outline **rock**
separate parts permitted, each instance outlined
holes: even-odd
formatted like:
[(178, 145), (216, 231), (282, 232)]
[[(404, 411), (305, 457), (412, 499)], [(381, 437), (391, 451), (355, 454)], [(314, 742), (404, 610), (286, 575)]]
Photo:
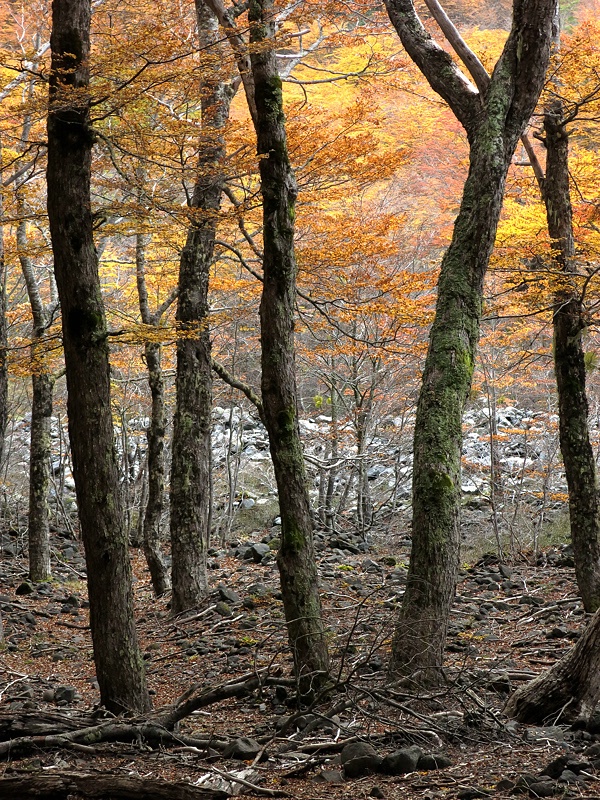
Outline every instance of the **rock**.
[(380, 798), (380, 799), (385, 797), (385, 795), (381, 788), (377, 786), (373, 786), (369, 793), (369, 797)]
[(29, 581), (24, 581), (16, 587), (15, 594), (21, 596), (30, 594), (34, 592), (34, 587)]
[(342, 774), (340, 770), (322, 769), (314, 778), (314, 782), (320, 783), (335, 784), (341, 784), (344, 782)]
[(381, 765), (381, 771), (387, 774), (394, 775), (400, 775), (415, 771), (419, 762), (423, 755), (423, 750), (419, 747), (414, 745), (406, 748), (403, 748), (385, 756)]
[(515, 782), (505, 778), (500, 780), (496, 785), (496, 791), (504, 793), (510, 793), (515, 787)]
[(58, 685), (54, 690), (54, 702), (59, 703), (63, 702), (66, 703), (70, 703), (74, 701), (77, 696), (77, 692), (75, 688), (71, 686), (67, 685)]
[(548, 781), (539, 781), (529, 784), (529, 792), (532, 797), (549, 797), (559, 793), (558, 787), (554, 781), (546, 780)]
[(426, 771), (446, 768), (452, 766), (452, 761), (449, 757), (442, 753), (437, 754), (425, 754), (420, 757), (417, 764), (417, 769), (420, 771)]
[(478, 798), (489, 797), (492, 793), (487, 790), (483, 789), (479, 787), (465, 787), (459, 791), (456, 795), (457, 800), (474, 800), (474, 798)]
[(226, 603), (240, 603), (240, 597), (238, 593), (233, 591), (233, 589), (229, 589), (221, 584), (216, 588), (219, 593), (219, 597)]
[(362, 742), (354, 742), (345, 746), (341, 753), (341, 762), (344, 772), (346, 778), (354, 778), (361, 777), (371, 771), (378, 770), (383, 760), (375, 750), (372, 745)]
[(255, 758), (261, 752), (262, 746), (256, 740), (246, 737), (240, 737), (230, 743), (223, 752), (223, 757), (239, 760), (250, 760)]
[(582, 782), (584, 781), (583, 776), (578, 775), (570, 769), (565, 769), (561, 774), (558, 779), (558, 783), (564, 783), (568, 784)]
[(233, 612), (227, 603), (222, 601), (218, 601), (215, 607), (215, 612), (221, 616), (227, 618), (233, 617)]

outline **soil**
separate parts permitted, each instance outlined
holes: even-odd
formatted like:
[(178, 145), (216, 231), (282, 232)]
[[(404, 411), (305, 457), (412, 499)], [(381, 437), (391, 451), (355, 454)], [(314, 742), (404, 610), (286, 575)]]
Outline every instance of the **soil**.
[[(382, 797), (397, 800), (505, 796), (521, 791), (531, 796), (600, 797), (600, 737), (593, 728), (572, 730), (566, 714), (535, 728), (515, 724), (501, 714), (509, 692), (562, 657), (587, 621), (577, 594), (569, 548), (559, 548), (506, 563), (491, 553), (462, 569), (453, 610), (446, 665), (439, 684), (425, 692), (410, 684), (392, 685), (384, 672), (395, 613), (402, 595), (409, 554), (408, 543), (374, 533), (363, 553), (328, 547), (319, 554), (323, 602), (337, 682), (336, 690), (317, 698), (312, 708), (297, 707), (274, 558), (268, 555), (261, 564), (233, 555), (233, 547), (215, 553), (209, 560), (212, 593), (204, 606), (173, 619), (166, 598), (154, 598), (142, 553), (132, 548), (138, 627), (155, 709), (172, 705), (187, 692), (194, 695), (259, 675), (259, 688), (238, 699), (221, 700), (201, 707), (178, 724), (174, 737), (159, 744), (141, 735), (88, 745), (49, 742), (40, 738), (27, 753), (2, 753), (0, 778), (80, 773), (195, 783), (245, 769), (247, 785), (233, 784), (248, 797), (280, 795), (306, 799)], [(54, 578), (45, 584), (29, 585), (22, 538), (14, 531), (14, 553), (0, 557), (0, 599), (5, 637), (0, 646), (0, 743), (19, 738), (34, 721), (47, 734), (67, 721), (72, 729), (108, 720), (99, 703), (89, 632), (84, 563), (79, 544), (71, 534), (54, 532)], [(370, 742), (381, 757), (415, 744), (426, 754), (444, 755), (452, 761), (449, 767), (392, 775), (375, 770), (355, 778), (344, 777), (339, 754), (352, 741)], [(241, 736), (257, 741), (260, 749), (244, 759), (225, 758), (224, 748)], [(559, 755), (572, 765), (541, 786), (539, 777)]]

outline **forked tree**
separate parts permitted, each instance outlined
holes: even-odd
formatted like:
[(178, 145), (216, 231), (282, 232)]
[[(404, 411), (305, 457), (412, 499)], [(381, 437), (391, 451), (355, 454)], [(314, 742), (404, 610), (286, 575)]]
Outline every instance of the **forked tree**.
[(442, 260), (435, 313), (417, 408), (414, 438), (412, 548), (406, 591), (393, 639), (390, 672), (396, 675), (419, 675), (423, 679), (436, 679), (442, 664), (450, 609), (455, 590), (460, 550), (460, 477), (462, 438), (462, 415), (470, 391), (481, 320), (483, 283), (493, 245), (502, 203), (507, 172), (518, 141), (536, 105), (543, 83), (549, 57), (556, 0), (515, 0), (511, 31), (489, 81), (476, 87), (426, 31), (411, 0), (386, 0), (387, 12), (407, 52), (434, 90), (446, 101), (466, 131), (469, 145), (469, 169), (451, 242)]
[(110, 402), (110, 379), (108, 338), (93, 237), (90, 195), (91, 159), (94, 136), (90, 119), (89, 63), (91, 0), (54, 0), (52, 8), (51, 67), (49, 78), (47, 202), (57, 287), (60, 299), (68, 397), (69, 433), (82, 539), (85, 549), (90, 607), (90, 622), (96, 670), (103, 705), (116, 713), (148, 710), (150, 704), (134, 621), (132, 580), (120, 490)]

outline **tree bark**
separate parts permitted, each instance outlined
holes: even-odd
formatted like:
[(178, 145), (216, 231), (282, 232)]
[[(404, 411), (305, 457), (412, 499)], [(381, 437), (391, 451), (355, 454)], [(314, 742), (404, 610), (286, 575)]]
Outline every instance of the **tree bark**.
[(478, 93), (443, 50), (427, 35), (410, 0), (386, 0), (387, 11), (406, 49), (432, 86), (448, 103), (465, 128), (469, 139), (469, 171), (450, 246), (442, 260), (435, 314), (416, 415), (414, 445), (413, 486), (413, 544), (404, 600), (393, 639), (390, 672), (396, 675), (418, 674), (422, 679), (437, 679), (442, 664), (450, 609), (455, 590), (460, 548), (460, 475), (462, 440), (462, 415), (470, 389), (480, 325), (483, 283), (493, 245), (503, 197), (506, 175), (517, 142), (537, 102), (548, 62), (555, 0), (515, 0), (512, 29), (485, 93)]
[(546, 175), (542, 185), (549, 232), (556, 263), (564, 274), (564, 280), (556, 294), (553, 319), (554, 333), (554, 361), (559, 407), (559, 429), (560, 443), (569, 493), (569, 515), (576, 576), (577, 582), (586, 612), (595, 612), (600, 606), (600, 512), (596, 479), (596, 465), (589, 434), (583, 335), (588, 323), (577, 276), (570, 193), (568, 155), (568, 136), (561, 102), (558, 98), (546, 110), (544, 116), (544, 129), (547, 154)]
[(273, 49), (269, 43), (273, 35), (272, 22), (273, 10), (269, 0), (251, 0), (249, 8), (251, 59), (256, 117), (255, 121), (263, 206), (263, 289), (260, 307), (261, 335), (262, 394), (265, 418), (279, 497), (282, 525), (281, 544), (278, 555), (282, 595), (289, 639), (301, 692), (308, 693), (323, 681), (329, 670), (329, 660), (322, 615), (313, 545), (312, 520), (298, 423), (297, 392), (295, 370), (294, 321), (297, 270), (294, 251), (294, 223), (297, 186), (288, 155), (281, 85)]
[[(217, 72), (205, 76), (201, 90), (202, 117), (204, 136), (201, 146), (196, 182), (190, 205), (190, 225), (180, 261), (177, 319), (179, 334), (177, 345), (176, 408), (174, 419), (170, 504), (171, 511), (172, 593), (172, 611), (176, 614), (199, 604), (208, 593), (206, 570), (206, 552), (210, 529), (211, 410), (212, 401), (211, 351), (208, 318), (209, 309), (208, 296), (209, 277), (224, 178), (223, 163), (225, 148), (222, 133), (229, 115), (231, 92)], [(202, 0), (195, 0), (200, 42), (203, 50), (210, 47), (218, 48), (218, 24), (216, 18)]]
[(563, 710), (567, 713), (565, 719), (571, 719), (576, 715), (588, 718), (600, 699), (600, 610), (594, 614), (587, 627), (572, 649), (549, 670), (516, 691), (510, 698), (504, 710), (506, 715), (515, 718), (522, 723), (541, 724), (548, 718)]
[(51, 64), (49, 87), (47, 189), (49, 218), (56, 278), (61, 306), (68, 398), (69, 430), (82, 539), (85, 548), (90, 606), (90, 621), (96, 669), (102, 703), (113, 712), (148, 710), (150, 706), (134, 622), (131, 573), (118, 479), (118, 466), (114, 447), (110, 397), (109, 351), (96, 252), (93, 243), (90, 195), (91, 156), (93, 137), (89, 116), (89, 58), (90, 0), (54, 0), (52, 9)]
[(30, 432), (28, 545), (29, 553), (29, 576), (34, 581), (46, 581), (51, 574), (48, 495), (50, 484), (51, 436), (51, 418), (53, 406), (54, 379), (47, 368), (43, 338), (48, 324), (50, 309), (45, 308), (40, 294), (33, 264), (27, 254), (27, 225), (23, 201), (18, 188), (16, 195), (18, 213), (21, 218), (17, 227), (17, 245), (21, 267), (27, 290), (33, 321), (31, 352), (32, 386), (32, 398)]
[[(145, 357), (151, 396), (151, 408), (150, 421), (147, 432), (148, 452), (147, 457), (148, 491), (143, 520), (142, 546), (149, 570), (154, 591), (157, 596), (167, 593), (171, 586), (167, 566), (161, 548), (161, 526), (165, 502), (165, 453), (166, 415), (164, 383), (161, 362), (161, 344), (154, 342), (145, 342)], [(160, 314), (152, 315), (149, 306), (145, 272), (146, 258), (146, 248), (150, 240), (149, 236), (139, 233), (136, 242), (136, 278), (140, 311), (143, 324), (150, 326), (158, 325)], [(144, 201), (141, 196), (140, 204)]]
[(162, 780), (119, 775), (114, 773), (106, 774), (93, 773), (87, 774), (64, 772), (52, 775), (38, 774), (24, 776), (0, 778), (0, 792), (4, 800), (22, 800), (27, 797), (44, 798), (48, 800), (66, 800), (76, 794), (84, 797), (99, 798), (109, 797), (113, 800), (227, 800), (229, 795), (225, 792), (203, 788), (183, 781), (169, 782)]
[[(0, 469), (3, 469), (4, 445), (8, 415), (8, 367), (7, 356), (8, 341), (6, 289), (6, 270), (4, 236), (4, 199), (0, 191)], [(2, 143), (0, 138), (0, 186), (3, 182), (2, 159)]]

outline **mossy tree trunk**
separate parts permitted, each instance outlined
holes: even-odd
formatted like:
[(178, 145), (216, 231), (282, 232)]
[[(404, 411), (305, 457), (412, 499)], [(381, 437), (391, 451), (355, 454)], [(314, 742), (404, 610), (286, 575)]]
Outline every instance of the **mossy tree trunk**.
[(294, 336), (294, 319), (296, 295), (296, 265), (294, 247), (294, 221), (297, 186), (288, 155), (281, 85), (274, 52), (271, 46), (273, 9), (270, 0), (251, 0), (249, 10), (251, 45), (251, 64), (254, 87), (255, 117), (263, 209), (263, 289), (260, 307), (261, 335), (262, 395), (265, 419), (278, 490), (282, 524), (281, 544), (278, 557), (282, 594), (290, 644), (301, 692), (308, 693), (322, 682), (329, 670), (329, 659), (322, 616), (313, 543), (312, 521), (298, 421)]
[(596, 465), (589, 434), (583, 335), (588, 323), (581, 295), (582, 285), (577, 275), (570, 194), (568, 154), (568, 134), (561, 101), (557, 98), (546, 110), (544, 116), (544, 130), (547, 153), (546, 174), (543, 184), (543, 195), (546, 207), (548, 227), (556, 262), (564, 276), (561, 286), (556, 295), (553, 319), (554, 333), (554, 361), (559, 407), (559, 427), (560, 443), (569, 493), (569, 513), (576, 577), (586, 612), (595, 612), (600, 606), (600, 513), (596, 480)]
[[(201, 99), (203, 132), (195, 185), (189, 208), (190, 225), (180, 261), (177, 319), (179, 334), (177, 345), (176, 402), (173, 433), (170, 501), (172, 568), (172, 612), (178, 613), (198, 605), (207, 594), (206, 553), (210, 529), (211, 412), (212, 408), (211, 348), (208, 318), (208, 286), (224, 178), (223, 165), (225, 154), (223, 130), (228, 118), (231, 96), (230, 86), (222, 79), (216, 62), (213, 71), (204, 75), (201, 88)], [(210, 47), (219, 54), (217, 18), (201, 0), (195, 0), (200, 43), (203, 51)]]
[(460, 548), (460, 475), (462, 440), (462, 415), (470, 391), (481, 317), (483, 282), (493, 245), (502, 202), (506, 176), (516, 144), (537, 102), (548, 62), (555, 0), (515, 0), (512, 29), (486, 89), (479, 93), (452, 61), (451, 57), (433, 41), (422, 25), (410, 0), (386, 0), (387, 11), (408, 53), (432, 86), (448, 103), (468, 134), (469, 145), (469, 170), (450, 245), (442, 260), (436, 307), (417, 410), (414, 441), (412, 550), (405, 596), (393, 639), (390, 672), (395, 675), (416, 675), (425, 680), (436, 679), (442, 664), (450, 609), (455, 590)]
[(110, 402), (110, 384), (108, 340), (93, 237), (90, 197), (91, 155), (93, 140), (89, 111), (90, 0), (54, 0), (52, 8), (51, 65), (49, 84), (47, 193), (49, 218), (56, 278), (61, 306), (68, 398), (69, 431), (82, 540), (85, 549), (90, 607), (90, 623), (101, 702), (113, 713), (145, 711), (150, 705), (134, 621), (131, 569), (119, 487)]

